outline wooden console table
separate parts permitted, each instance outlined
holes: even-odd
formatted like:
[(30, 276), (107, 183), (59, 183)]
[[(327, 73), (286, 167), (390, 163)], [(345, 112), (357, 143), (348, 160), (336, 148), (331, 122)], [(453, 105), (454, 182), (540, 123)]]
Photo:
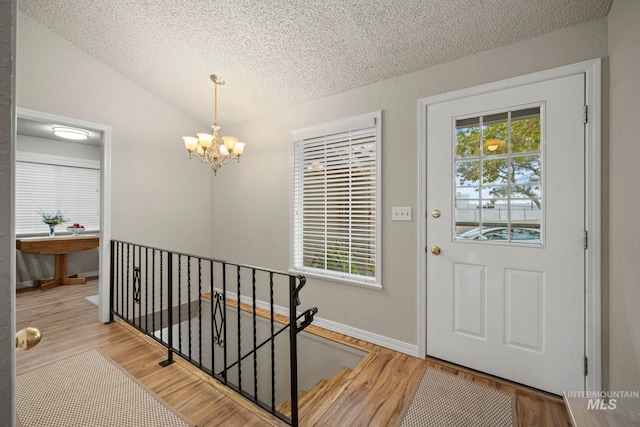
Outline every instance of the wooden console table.
[(16, 240), (16, 248), (23, 252), (35, 254), (51, 254), (55, 255), (54, 268), (54, 276), (52, 279), (40, 280), (35, 280), (33, 285), (38, 286), (43, 290), (49, 289), (59, 285), (86, 284), (86, 278), (78, 278), (76, 275), (72, 276), (67, 276), (67, 268), (68, 254), (95, 248), (99, 246), (99, 236), (78, 236), (76, 237), (27, 238)]

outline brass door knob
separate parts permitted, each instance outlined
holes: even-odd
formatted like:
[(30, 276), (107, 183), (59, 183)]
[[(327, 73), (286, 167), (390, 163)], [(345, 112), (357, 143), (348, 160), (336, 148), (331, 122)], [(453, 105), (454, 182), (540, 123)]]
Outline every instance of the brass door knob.
[(37, 345), (40, 341), (42, 336), (40, 330), (36, 328), (32, 327), (28, 327), (17, 332), (15, 336), (15, 348), (19, 350), (28, 350), (32, 348)]
[(434, 255), (439, 255), (441, 253), (441, 249), (437, 246), (432, 246), (431, 249), (431, 253)]
[(439, 218), (441, 216), (441, 212), (438, 210), (433, 210), (431, 213), (432, 217), (437, 218)]

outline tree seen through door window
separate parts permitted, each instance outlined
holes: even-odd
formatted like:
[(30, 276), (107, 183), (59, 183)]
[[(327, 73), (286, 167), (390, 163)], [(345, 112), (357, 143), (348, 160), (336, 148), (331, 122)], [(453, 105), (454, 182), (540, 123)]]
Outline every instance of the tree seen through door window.
[[(540, 239), (518, 239), (525, 234), (540, 236), (541, 212), (543, 201), (541, 175), (541, 134), (540, 107), (535, 107), (456, 120), (455, 164), (456, 238), (464, 239), (471, 235), (476, 239), (540, 243)], [(493, 236), (505, 236), (501, 238), (485, 239), (490, 228)]]

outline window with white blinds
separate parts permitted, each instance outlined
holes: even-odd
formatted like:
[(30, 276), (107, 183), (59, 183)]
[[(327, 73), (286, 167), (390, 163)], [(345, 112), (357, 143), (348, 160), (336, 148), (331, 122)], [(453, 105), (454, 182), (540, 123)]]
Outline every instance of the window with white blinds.
[(293, 178), (294, 212), (292, 260), (293, 269), (308, 275), (316, 275), (379, 288), (380, 268), (380, 155), (381, 113), (377, 112), (292, 132), (294, 165)]
[(41, 211), (48, 212), (53, 212), (60, 210), (69, 222), (58, 226), (56, 231), (63, 231), (64, 227), (77, 223), (84, 225), (87, 230), (99, 230), (100, 218), (100, 161), (95, 161), (22, 152), (18, 152), (16, 158), (16, 195), (15, 200), (16, 210), (15, 214), (16, 234), (20, 235), (37, 234), (43, 234), (48, 232), (47, 226), (42, 222)]

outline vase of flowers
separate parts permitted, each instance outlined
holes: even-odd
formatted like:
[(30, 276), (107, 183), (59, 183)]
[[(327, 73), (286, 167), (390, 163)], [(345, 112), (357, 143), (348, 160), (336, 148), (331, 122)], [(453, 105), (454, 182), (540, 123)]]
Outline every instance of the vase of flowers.
[(60, 210), (53, 212), (45, 212), (41, 211), (40, 213), (42, 217), (42, 222), (49, 226), (49, 237), (55, 237), (55, 226), (59, 224), (63, 223), (67, 221), (64, 217)]

